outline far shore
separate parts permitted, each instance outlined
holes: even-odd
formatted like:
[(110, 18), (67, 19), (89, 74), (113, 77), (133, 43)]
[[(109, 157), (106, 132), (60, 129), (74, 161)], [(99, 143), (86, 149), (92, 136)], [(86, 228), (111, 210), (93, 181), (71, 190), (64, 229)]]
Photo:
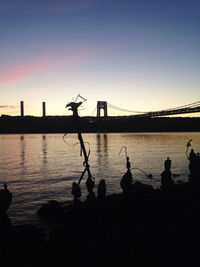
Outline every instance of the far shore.
[[(109, 117), (99, 119), (95, 117), (80, 117), (81, 121), (80, 129), (84, 133), (109, 133), (132, 132), (200, 132), (200, 117), (171, 117), (149, 118), (136, 118), (132, 116), (113, 117)], [(50, 116), (42, 117), (26, 116), (22, 117), (18, 116), (0, 116), (0, 134), (14, 134), (37, 133), (77, 133), (77, 126), (72, 116)]]

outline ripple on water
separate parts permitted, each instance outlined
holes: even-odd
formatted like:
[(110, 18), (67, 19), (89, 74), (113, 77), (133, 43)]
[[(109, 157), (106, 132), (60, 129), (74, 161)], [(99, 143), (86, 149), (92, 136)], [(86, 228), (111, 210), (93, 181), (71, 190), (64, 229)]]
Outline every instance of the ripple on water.
[[(71, 185), (73, 181), (78, 181), (80, 174), (79, 172), (83, 171), (83, 157), (80, 157), (80, 149), (79, 145), (72, 146), (64, 144), (62, 134), (25, 134), (22, 139), (22, 135), (0, 135), (0, 171), (1, 183), (7, 182), (10, 190), (13, 194), (13, 201), (9, 211), (9, 215), (14, 223), (33, 221), (38, 221), (36, 212), (40, 205), (51, 199), (55, 199), (59, 201), (72, 200)], [(153, 174), (153, 180), (149, 179), (139, 170), (132, 170), (133, 177), (135, 181), (140, 181), (156, 187), (160, 187), (160, 174), (163, 170), (164, 166), (164, 160), (169, 156), (172, 160), (172, 173), (179, 174), (176, 180), (180, 179), (184, 181), (188, 180), (188, 161), (185, 154), (187, 141), (192, 138), (192, 146), (198, 152), (200, 145), (200, 133), (120, 133), (118, 134), (83, 134), (84, 141), (90, 142), (90, 161), (91, 171), (96, 180), (95, 191), (97, 190), (97, 185), (101, 178), (106, 180), (108, 194), (121, 192), (119, 183), (122, 176), (126, 170), (124, 150), (119, 154), (121, 147), (126, 145), (131, 163), (131, 167), (142, 169), (144, 172)], [(67, 140), (69, 144), (77, 143), (77, 135), (73, 134), (69, 134)], [(82, 198), (85, 198), (87, 194), (84, 177), (81, 183), (82, 193)]]

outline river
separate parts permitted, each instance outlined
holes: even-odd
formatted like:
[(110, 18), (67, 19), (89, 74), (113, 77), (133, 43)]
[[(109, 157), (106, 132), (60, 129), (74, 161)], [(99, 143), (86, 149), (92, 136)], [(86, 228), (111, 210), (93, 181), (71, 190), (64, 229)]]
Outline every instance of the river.
[[(80, 174), (79, 172), (83, 171), (83, 157), (80, 156), (80, 148), (76, 134), (68, 134), (63, 139), (63, 134), (31, 134), (19, 135), (0, 135), (0, 186), (2, 187), (3, 183), (7, 183), (9, 189), (13, 194), (13, 200), (8, 212), (9, 217), (14, 224), (29, 222), (37, 223), (39, 219), (36, 214), (38, 208), (49, 200), (67, 201), (73, 199), (71, 193), (71, 186), (73, 181), (78, 181)], [(192, 148), (198, 153), (200, 149), (200, 133), (193, 132), (191, 133), (133, 133), (99, 134), (83, 134), (83, 138), (88, 152), (90, 148), (90, 156), (89, 160), (92, 174), (95, 178), (95, 194), (96, 192), (98, 183), (102, 178), (106, 180), (107, 190), (107, 194), (116, 193), (121, 192), (120, 183), (120, 179), (126, 170), (125, 153), (124, 149), (119, 153), (122, 147), (126, 145), (132, 168), (139, 168), (132, 170), (134, 180), (149, 184), (156, 188), (160, 188), (160, 175), (164, 168), (164, 161), (168, 156), (172, 161), (171, 172), (180, 175), (175, 180), (187, 181), (189, 172), (188, 167), (188, 160), (186, 156), (186, 145), (189, 139), (192, 139)], [(84, 199), (87, 193), (85, 183), (85, 178), (81, 181), (82, 197)], [(152, 174), (154, 178), (150, 179), (143, 173)]]

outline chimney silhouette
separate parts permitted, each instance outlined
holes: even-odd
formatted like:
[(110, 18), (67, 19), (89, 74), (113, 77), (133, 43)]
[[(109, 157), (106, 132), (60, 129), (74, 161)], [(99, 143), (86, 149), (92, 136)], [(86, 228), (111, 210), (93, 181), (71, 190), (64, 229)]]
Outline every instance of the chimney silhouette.
[(47, 116), (46, 115), (46, 104), (47, 103), (43, 102), (42, 103), (43, 117)]
[(21, 117), (24, 117), (24, 102), (22, 101), (20, 101), (21, 115)]

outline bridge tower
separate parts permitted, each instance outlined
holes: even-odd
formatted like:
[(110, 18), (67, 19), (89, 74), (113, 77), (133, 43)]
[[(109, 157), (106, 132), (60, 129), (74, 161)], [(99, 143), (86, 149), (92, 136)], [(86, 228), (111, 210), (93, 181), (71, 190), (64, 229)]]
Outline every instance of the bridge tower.
[(97, 101), (97, 117), (101, 117), (100, 116), (101, 111), (100, 113), (101, 109), (105, 110), (104, 111), (104, 117), (107, 117), (107, 102), (105, 101)]

